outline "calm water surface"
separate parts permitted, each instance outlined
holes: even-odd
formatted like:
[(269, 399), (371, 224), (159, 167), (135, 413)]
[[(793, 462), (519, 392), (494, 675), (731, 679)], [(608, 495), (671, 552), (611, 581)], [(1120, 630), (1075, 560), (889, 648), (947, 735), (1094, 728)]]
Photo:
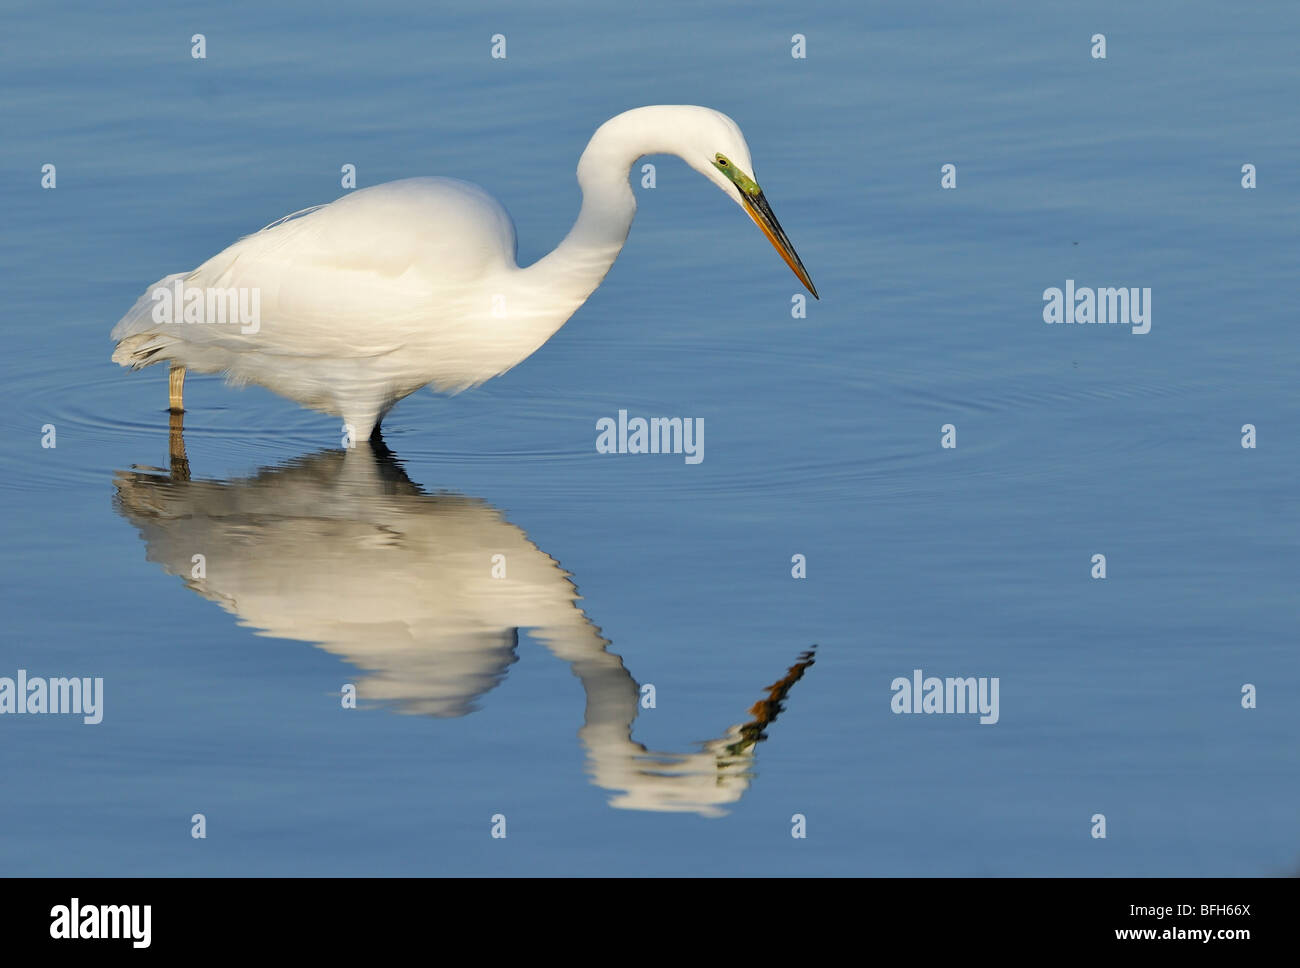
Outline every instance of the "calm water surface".
[[(1298, 349), (1293, 298), (1300, 186), (1294, 5), (1127, 4), (929, 5), (874, 11), (846, 2), (793, 8), (482, 4), (456, 12), (376, 2), (364, 10), (242, 3), (119, 8), (11, 6), (0, 39), (0, 264), (6, 301), (0, 375), (1, 597), (0, 674), (103, 676), (105, 717), (0, 716), (0, 871), (21, 874), (681, 874), (1278, 874), (1300, 865), (1296, 630)], [(411, 396), (385, 422), (390, 453), (341, 452), (337, 423), (269, 394), (191, 376), (183, 438), (170, 436), (163, 372), (126, 373), (109, 362), (108, 330), (144, 288), (283, 214), (336, 197), (345, 162), (363, 185), (422, 173), (469, 177), (498, 195), (516, 218), (523, 264), (557, 244), (577, 213), (576, 158), (599, 121), (640, 103), (708, 103), (744, 126), (763, 187), (824, 297), (792, 319), (794, 280), (735, 207), (676, 159), (661, 158), (623, 255), (597, 293), (539, 353), (500, 379), (459, 397)], [(704, 419), (705, 460), (595, 453), (595, 421), (620, 411)], [(1042, 291), (1066, 283), (1152, 289), (1152, 331), (1042, 323)], [(892, 714), (890, 682), (919, 668), (928, 675), (999, 677), (1000, 719)], [(1088, 56), (1093, 32), (1108, 34), (1107, 60)], [(943, 163), (958, 165), (957, 190), (938, 188)], [(207, 60), (188, 56), (194, 32), (207, 34)], [(496, 32), (508, 36), (506, 61), (487, 56)], [(808, 36), (807, 59), (789, 57), (792, 33)], [(1258, 189), (1241, 189), (1241, 164), (1257, 166)], [(207, 840), (190, 838), (192, 814), (207, 816)], [(39, 188), (44, 163), (57, 165), (57, 189)], [(1241, 708), (1242, 684), (1258, 688), (1258, 709)], [(489, 837), (492, 815), (506, 815), (508, 838)], [(1089, 836), (1094, 813), (1106, 814), (1107, 839)], [(957, 449), (940, 448), (942, 425), (956, 426)], [(792, 815), (807, 817), (807, 839), (790, 837)]]

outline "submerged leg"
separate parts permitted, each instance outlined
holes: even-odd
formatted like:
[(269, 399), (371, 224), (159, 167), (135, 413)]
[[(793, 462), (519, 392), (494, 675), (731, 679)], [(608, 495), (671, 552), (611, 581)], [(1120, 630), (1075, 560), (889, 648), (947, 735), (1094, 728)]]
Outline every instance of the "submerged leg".
[(182, 400), (184, 379), (186, 370), (184, 366), (172, 364), (169, 371), (169, 408), (172, 413), (182, 413), (184, 409)]

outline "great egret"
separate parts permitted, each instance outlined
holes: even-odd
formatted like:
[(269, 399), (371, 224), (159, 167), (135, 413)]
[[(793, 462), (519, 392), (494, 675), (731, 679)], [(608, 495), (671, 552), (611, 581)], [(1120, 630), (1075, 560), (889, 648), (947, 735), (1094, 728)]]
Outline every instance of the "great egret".
[(256, 383), (312, 409), (341, 417), (355, 439), (368, 437), (395, 403), (428, 384), (443, 392), (459, 392), (509, 370), (544, 344), (588, 298), (605, 276), (625, 242), (637, 205), (627, 177), (634, 162), (646, 154), (675, 154), (729, 195), (757, 224), (814, 298), (817, 294), (807, 272), (754, 179), (749, 149), (736, 122), (709, 107), (659, 105), (629, 110), (600, 125), (580, 157), (577, 174), (584, 201), (575, 224), (556, 250), (525, 269), (517, 266), (515, 227), (503, 206), (476, 184), (440, 177), (408, 178), (354, 191), (329, 204), (292, 214), (231, 245), (191, 272), (169, 275), (152, 286), (114, 327), (114, 361), (134, 369), (169, 361), (171, 410), (181, 411), (184, 372), (222, 373), (234, 384)]

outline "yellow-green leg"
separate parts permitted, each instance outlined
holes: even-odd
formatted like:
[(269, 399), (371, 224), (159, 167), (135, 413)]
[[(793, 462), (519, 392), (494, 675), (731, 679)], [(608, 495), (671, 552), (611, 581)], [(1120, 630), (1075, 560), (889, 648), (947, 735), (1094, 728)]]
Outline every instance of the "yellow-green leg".
[(174, 413), (180, 413), (184, 411), (183, 402), (183, 389), (186, 367), (173, 364), (169, 371), (169, 409)]

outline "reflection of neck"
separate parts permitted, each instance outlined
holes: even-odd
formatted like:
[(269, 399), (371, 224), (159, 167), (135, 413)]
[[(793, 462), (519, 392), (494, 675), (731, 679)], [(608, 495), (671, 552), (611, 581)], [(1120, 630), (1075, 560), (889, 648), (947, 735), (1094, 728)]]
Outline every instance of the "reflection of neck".
[(588, 754), (588, 770), (595, 785), (620, 794), (609, 801), (614, 806), (651, 810), (696, 812), (708, 815), (720, 815), (715, 803), (737, 801), (749, 784), (744, 769), (735, 772), (731, 783), (724, 783), (712, 751), (681, 755), (652, 753), (630, 737), (639, 706), (639, 688), (619, 657), (607, 650), (608, 643), (589, 625), (590, 634), (572, 634), (575, 629), (540, 629), (533, 632), (557, 657), (567, 662), (582, 684), (586, 698), (584, 724), (578, 734)]
[(787, 691), (812, 663), (812, 652), (805, 653), (750, 711), (752, 719), (743, 725), (733, 725), (720, 737), (705, 743), (698, 753), (679, 754), (651, 752), (630, 737), (639, 706), (639, 689), (620, 658), (607, 650), (608, 643), (575, 605), (573, 609), (583, 624), (539, 629), (533, 633), (552, 653), (569, 664), (582, 683), (586, 696), (585, 720), (579, 735), (587, 750), (589, 771), (596, 786), (622, 793), (609, 801), (615, 807), (660, 811), (692, 812), (707, 816), (722, 816), (720, 805), (738, 801), (749, 785), (755, 745), (762, 737), (762, 729), (775, 719)]

